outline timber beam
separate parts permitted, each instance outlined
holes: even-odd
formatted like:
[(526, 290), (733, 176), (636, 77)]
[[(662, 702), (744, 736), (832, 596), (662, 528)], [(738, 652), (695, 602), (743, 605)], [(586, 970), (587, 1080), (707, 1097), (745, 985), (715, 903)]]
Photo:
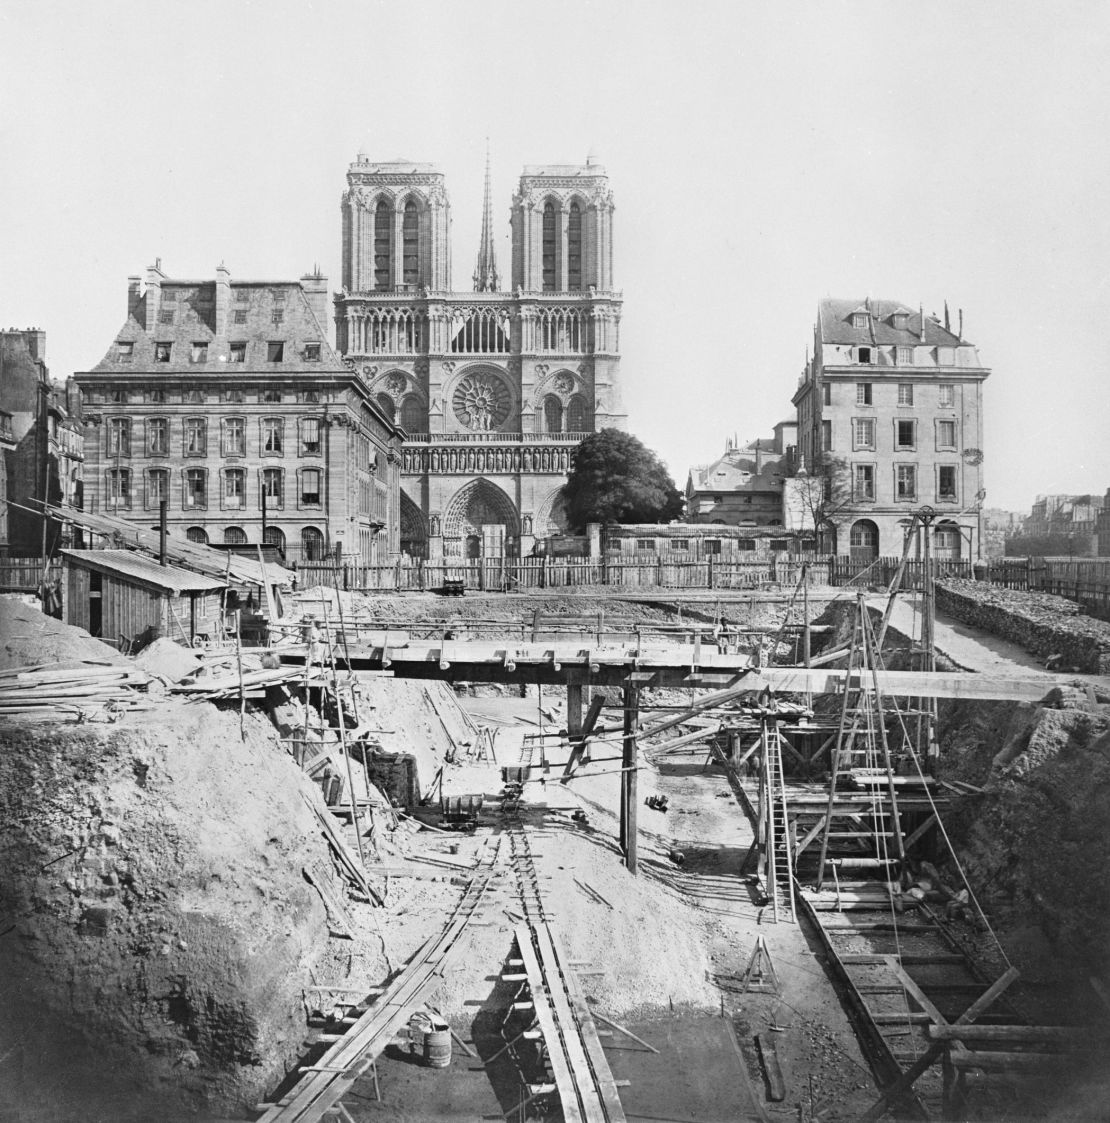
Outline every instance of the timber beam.
[[(353, 669), (382, 670), (387, 659), (394, 677), (562, 686), (583, 682), (583, 662), (588, 664), (590, 685), (670, 688), (719, 686), (740, 693), (842, 694), (846, 686), (869, 693), (878, 687), (883, 696), (1040, 702), (1054, 687), (1081, 679), (1085, 682), (1110, 688), (1110, 677), (1054, 675), (1025, 672), (1012, 675), (953, 672), (873, 671), (795, 667), (753, 667), (747, 655), (729, 655), (700, 650), (697, 672), (691, 671), (694, 648), (690, 645), (662, 645), (639, 649), (604, 646), (585, 650), (581, 644), (521, 644), (452, 640), (447, 648), (441, 641), (411, 642), (406, 647), (352, 646), (336, 661)], [(284, 661), (302, 664), (307, 651), (301, 644), (277, 648)]]

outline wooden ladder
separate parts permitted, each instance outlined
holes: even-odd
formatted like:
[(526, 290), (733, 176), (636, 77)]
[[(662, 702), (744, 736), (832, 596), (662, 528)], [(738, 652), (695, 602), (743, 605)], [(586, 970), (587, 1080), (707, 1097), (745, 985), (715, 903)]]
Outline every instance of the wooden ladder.
[[(821, 839), (816, 888), (822, 888), (829, 859), (829, 841), (839, 839), (870, 840), (876, 855), (888, 854), (888, 839), (893, 839), (897, 859), (876, 859), (877, 863), (896, 865), (903, 856), (900, 825), (881, 694), (876, 673), (880, 660), (875, 633), (867, 614), (866, 603), (861, 593), (857, 605), (837, 741), (832, 754), (828, 799)], [(887, 779), (886, 792), (878, 785), (867, 784), (863, 791), (852, 793), (869, 808), (860, 816), (866, 820), (867, 830), (851, 823), (848, 830), (834, 830), (837, 791), (861, 771), (872, 772)], [(872, 681), (870, 694), (863, 684), (869, 675)]]
[(793, 921), (795, 917), (793, 851), (781, 752), (781, 736), (777, 719), (764, 717), (762, 724), (765, 800), (766, 812), (765, 856), (765, 881), (775, 920)]

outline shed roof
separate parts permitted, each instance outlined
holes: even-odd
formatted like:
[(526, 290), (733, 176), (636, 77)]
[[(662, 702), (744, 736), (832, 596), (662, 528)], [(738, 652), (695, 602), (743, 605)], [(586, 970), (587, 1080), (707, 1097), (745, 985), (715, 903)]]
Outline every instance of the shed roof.
[(206, 576), (172, 566), (162, 566), (155, 560), (131, 550), (116, 549), (100, 550), (83, 550), (65, 549), (60, 552), (72, 561), (81, 565), (165, 590), (174, 593), (215, 591), (226, 588), (226, 583)]

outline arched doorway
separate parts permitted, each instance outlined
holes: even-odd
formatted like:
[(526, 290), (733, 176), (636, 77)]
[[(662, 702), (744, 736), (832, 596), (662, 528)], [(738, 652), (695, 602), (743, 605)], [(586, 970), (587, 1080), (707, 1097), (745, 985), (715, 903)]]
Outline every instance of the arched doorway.
[(879, 549), (879, 535), (877, 525), (870, 519), (860, 519), (853, 524), (850, 531), (850, 555), (853, 561), (869, 562), (878, 557)]
[(555, 535), (565, 534), (569, 532), (569, 519), (565, 508), (564, 489), (561, 485), (552, 491), (545, 499), (540, 506), (534, 522), (534, 533), (537, 538), (544, 538)]
[(316, 527), (304, 527), (301, 533), (301, 548), (302, 562), (313, 562), (323, 560), (324, 552), (324, 540), (322, 532)]
[(961, 559), (962, 555), (963, 536), (959, 525), (951, 521), (941, 521), (936, 523), (934, 530), (933, 552), (936, 561), (957, 561)]
[(470, 549), (469, 539), (476, 536), (480, 546), (484, 527), (499, 526), (503, 528), (500, 536), (503, 542), (519, 534), (519, 524), (515, 506), (506, 494), (486, 479), (477, 479), (461, 488), (452, 500), (444, 517), (443, 528), (445, 554), (459, 556)]
[(423, 514), (415, 502), (402, 492), (400, 498), (400, 546), (402, 553), (418, 558), (427, 557), (427, 525)]

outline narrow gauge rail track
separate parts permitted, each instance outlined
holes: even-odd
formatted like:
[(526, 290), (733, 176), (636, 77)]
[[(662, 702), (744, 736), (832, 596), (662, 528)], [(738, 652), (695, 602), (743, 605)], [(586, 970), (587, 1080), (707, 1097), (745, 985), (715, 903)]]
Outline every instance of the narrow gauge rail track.
[(443, 930), (429, 938), (407, 965), (380, 994), (344, 1001), (337, 990), (335, 1000), (349, 1008), (348, 1027), (317, 1061), (301, 1068), (301, 1077), (278, 1103), (259, 1106), (263, 1109), (255, 1123), (316, 1123), (330, 1113), (342, 1112), (341, 1100), (365, 1074), (415, 1009), (419, 1009), (438, 982), (466, 926), (482, 908), (487, 890), (496, 876), (501, 843), (500, 839), (486, 860), (478, 866)]
[(519, 1040), (543, 1038), (552, 1081), (525, 1084), (527, 1093), (509, 1117), (523, 1120), (530, 1101), (557, 1093), (565, 1123), (625, 1123), (625, 1114), (595, 1025), (574, 971), (549, 920), (528, 833), (517, 809), (506, 816), (505, 829), (509, 839), (511, 864), (516, 878), (518, 898), (525, 918), (514, 932), (516, 951), (505, 979), (520, 983), (509, 1015), (526, 1010), (526, 1025), (506, 1045), (523, 1073), (527, 1063), (517, 1048)]
[[(992, 983), (947, 930), (943, 921), (925, 905), (914, 913), (896, 914), (884, 885), (873, 881), (843, 883), (834, 891), (817, 892), (803, 889), (796, 894), (801, 911), (814, 926), (828, 956), (831, 969), (845, 987), (849, 1010), (881, 1086), (888, 1086), (928, 1052), (932, 1044), (928, 1026), (955, 1021)], [(940, 1065), (922, 1075), (903, 1101), (903, 1109), (922, 1119), (939, 1117), (944, 1109)], [(1001, 998), (977, 1019), (979, 1025), (1014, 1025), (1026, 1023), (1007, 998)]]

